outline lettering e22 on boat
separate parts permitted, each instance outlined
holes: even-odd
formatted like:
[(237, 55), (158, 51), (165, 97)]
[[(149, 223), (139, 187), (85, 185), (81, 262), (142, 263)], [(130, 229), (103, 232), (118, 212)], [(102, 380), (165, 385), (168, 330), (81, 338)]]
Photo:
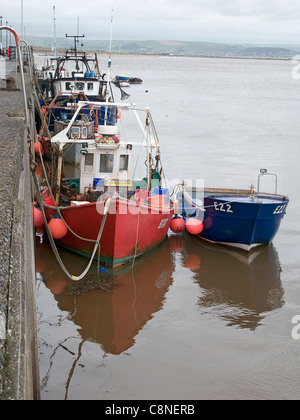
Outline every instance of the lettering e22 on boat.
[(291, 334), (293, 339), (295, 340), (299, 340), (300, 338), (300, 315), (297, 315), (292, 318), (292, 324), (296, 324), (294, 328), (292, 330), (292, 334)]
[(214, 209), (217, 211), (229, 213), (234, 213), (230, 204), (228, 203), (222, 203), (214, 202)]
[(282, 206), (278, 206), (273, 213), (274, 214), (280, 214), (284, 213), (287, 206), (288, 205), (280, 205)]

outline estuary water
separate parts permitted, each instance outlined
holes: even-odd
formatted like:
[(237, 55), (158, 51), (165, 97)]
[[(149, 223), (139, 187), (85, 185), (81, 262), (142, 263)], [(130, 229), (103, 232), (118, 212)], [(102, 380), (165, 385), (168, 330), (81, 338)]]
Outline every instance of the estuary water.
[[(41, 390), (43, 400), (129, 400), (300, 399), (300, 341), (296, 315), (300, 316), (300, 229), (299, 225), (300, 209), (300, 159), (299, 132), (300, 82), (292, 61), (171, 57), (127, 56), (114, 56), (112, 70), (117, 74), (133, 76), (143, 79), (143, 84), (123, 89), (132, 96), (128, 99), (140, 106), (150, 106), (160, 141), (165, 175), (169, 180), (202, 179), (207, 187), (247, 188), (256, 182), (261, 167), (278, 175), (278, 192), (290, 196), (290, 203), (280, 229), (271, 246), (258, 248), (249, 254), (226, 247), (208, 244), (188, 235), (170, 235), (160, 247), (135, 261), (134, 267), (128, 265), (115, 276), (112, 288), (110, 273), (101, 273), (108, 283), (101, 290), (95, 286), (96, 266), (92, 267), (86, 283), (70, 282), (60, 268), (46, 240), (40, 244), (37, 237), (36, 259)], [(81, 273), (88, 262), (84, 259), (60, 249), (63, 261), (72, 273)], [(268, 181), (261, 189), (273, 192), (275, 186)], [(107, 58), (103, 55), (100, 59), (105, 71)]]

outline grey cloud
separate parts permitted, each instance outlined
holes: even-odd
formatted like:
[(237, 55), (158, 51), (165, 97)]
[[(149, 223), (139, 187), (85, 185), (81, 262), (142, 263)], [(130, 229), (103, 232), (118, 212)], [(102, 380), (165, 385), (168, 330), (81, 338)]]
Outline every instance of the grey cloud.
[[(77, 33), (77, 17), (80, 17), (80, 32), (90, 38), (99, 39), (109, 39), (111, 10), (113, 4), (114, 14), (113, 35), (114, 39), (166, 39), (223, 42), (276, 43), (297, 43), (300, 33), (299, 25), (297, 21), (300, 17), (299, 0), (147, 0), (113, 0), (106, 2), (95, 0), (84, 2), (77, 0), (66, 0), (62, 1), (48, 0), (23, 0), (24, 8), (24, 26), (26, 26), (26, 34), (33, 35), (52, 36), (53, 32), (52, 9), (56, 2), (57, 36), (63, 36), (67, 33)], [(11, 0), (2, 4), (0, 12), (16, 30), (20, 32), (20, 6), (21, 0)]]

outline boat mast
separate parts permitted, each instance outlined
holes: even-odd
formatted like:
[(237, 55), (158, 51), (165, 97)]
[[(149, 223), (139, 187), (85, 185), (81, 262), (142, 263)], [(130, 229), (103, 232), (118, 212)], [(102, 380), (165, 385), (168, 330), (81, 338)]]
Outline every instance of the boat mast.
[(151, 176), (152, 178), (151, 171), (151, 156), (152, 158), (151, 149), (151, 145), (150, 126), (150, 112), (149, 108), (146, 108), (146, 132), (147, 152), (147, 190), (150, 191), (151, 189)]
[(108, 103), (109, 92), (108, 87), (110, 86), (111, 78), (111, 62), (112, 44), (112, 38), (113, 20), (113, 6), (112, 4), (111, 16), (110, 35), (109, 51), (108, 70), (107, 90), (106, 95), (106, 100)]
[(66, 38), (73, 38), (74, 40), (74, 49), (71, 49), (74, 51), (76, 64), (75, 69), (76, 67), (76, 71), (78, 71), (80, 70), (78, 62), (77, 47), (77, 45), (76, 45), (79, 41), (80, 38), (84, 38), (86, 36), (84, 35), (80, 36), (78, 35), (72, 36), (68, 36), (66, 33)]
[(57, 57), (57, 52), (56, 35), (56, 19), (55, 10), (55, 6), (53, 6), (53, 46), (55, 54), (56, 59)]
[[(112, 4), (111, 17), (110, 35), (109, 50), (108, 69), (108, 73), (106, 89), (106, 102), (109, 102), (109, 91), (111, 79), (111, 61), (112, 41), (112, 37), (113, 17), (113, 6)], [(105, 112), (104, 121), (104, 125), (106, 125), (108, 116), (108, 108), (106, 105)]]

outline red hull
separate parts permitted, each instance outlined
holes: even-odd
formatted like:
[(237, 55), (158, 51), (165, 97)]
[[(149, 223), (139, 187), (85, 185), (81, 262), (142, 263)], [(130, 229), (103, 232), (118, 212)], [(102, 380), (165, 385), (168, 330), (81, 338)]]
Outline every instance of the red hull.
[[(100, 256), (101, 262), (113, 266), (121, 264), (156, 247), (165, 239), (174, 213), (174, 209), (150, 207), (120, 199), (115, 199), (111, 204), (108, 212), (100, 242)], [(62, 216), (72, 231), (82, 238), (96, 240), (102, 223), (104, 211), (104, 202), (99, 202), (75, 206), (71, 206), (61, 209)], [(74, 252), (78, 253), (85, 256), (91, 256), (96, 242), (89, 242), (79, 239), (69, 231), (63, 239), (56, 241)], [(46, 212), (49, 218), (53, 216), (55, 212), (54, 208), (47, 207)]]

